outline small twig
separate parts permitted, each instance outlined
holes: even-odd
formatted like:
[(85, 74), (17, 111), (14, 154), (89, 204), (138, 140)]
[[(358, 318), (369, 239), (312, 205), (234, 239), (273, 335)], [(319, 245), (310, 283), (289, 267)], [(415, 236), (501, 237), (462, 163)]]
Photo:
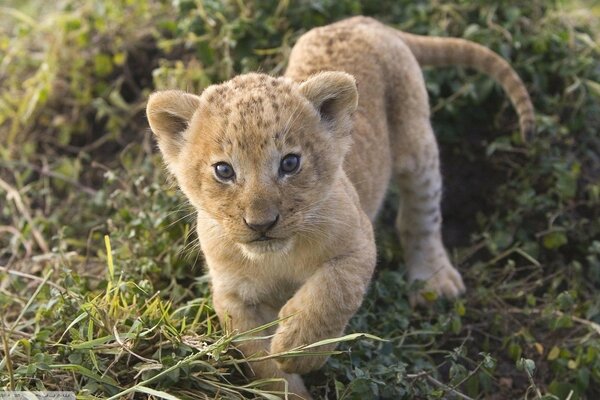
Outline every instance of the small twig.
[(504, 251), (492, 259), (487, 261), (486, 265), (492, 265), (505, 258), (513, 254), (513, 253), (517, 253), (537, 267), (541, 267), (541, 263), (524, 251), (517, 246), (514, 246)]
[(49, 249), (39, 230), (36, 227), (31, 216), (31, 215), (27, 209), (19, 192), (5, 181), (0, 178), (0, 188), (7, 192), (7, 199), (12, 199), (14, 203), (17, 208), (26, 219), (31, 229), (33, 235), (37, 243), (40, 248), (44, 253), (48, 253)]
[[(526, 390), (528, 394), (530, 389), (531, 389), (535, 392), (536, 398), (536, 399), (541, 400), (542, 396), (541, 392), (535, 382), (533, 378), (533, 375), (528, 368), (524, 366), (524, 370), (527, 376), (530, 383), (530, 387)], [(522, 362), (525, 359), (521, 358)], [(524, 396), (527, 398), (527, 394)]]
[(0, 234), (4, 233), (5, 232), (9, 232), (13, 234), (15, 236), (20, 238), (20, 241), (25, 248), (25, 258), (29, 258), (31, 256), (32, 252), (32, 247), (30, 242), (28, 242), (20, 231), (14, 227), (9, 225), (3, 225), (5, 226), (0, 226)]
[(118, 331), (115, 324), (114, 324), (113, 329), (113, 334), (117, 343), (121, 346), (122, 349), (140, 360), (149, 363), (153, 363), (160, 365), (158, 361), (151, 359), (146, 358), (134, 352), (129, 348), (127, 344), (120, 339)]
[[(572, 320), (588, 327), (594, 331), (600, 336), (600, 324), (575, 316), (569, 316)], [(509, 313), (518, 314), (522, 314), (527, 312), (517, 308), (512, 308), (508, 310)], [(551, 313), (556, 316), (564, 316), (565, 314), (559, 310), (555, 310)], [(542, 314), (544, 310), (536, 309), (529, 309), (528, 312), (534, 312), (532, 313)]]
[(16, 161), (12, 161), (8, 162), (0, 161), (0, 164), (8, 168), (12, 167), (17, 166), (30, 169), (38, 173), (43, 176), (58, 179), (78, 188), (83, 192), (92, 196), (97, 195), (97, 190), (90, 187), (84, 185), (76, 180), (57, 172), (51, 170), (46, 163), (41, 167), (29, 162)]
[(470, 247), (470, 248), (466, 249), (465, 253), (458, 257), (456, 257), (457, 263), (457, 264), (461, 265), (465, 263), (468, 259), (476, 254), (481, 249), (486, 247), (486, 242), (485, 240), (481, 240), (481, 241)]
[(483, 361), (477, 364), (477, 365), (469, 374), (456, 384), (451, 386), (454, 388), (458, 388), (459, 387), (465, 382), (475, 375), (482, 366), (483, 365)]
[(36, 298), (44, 286), (44, 285), (48, 283), (48, 279), (49, 279), (52, 272), (50, 270), (43, 279), (40, 285), (36, 289), (25, 306), (12, 324), (11, 331), (14, 331), (16, 327)]
[(45, 281), (45, 279), (37, 276), (18, 271), (13, 270), (3, 266), (0, 266), (0, 271), (13, 275), (26, 278), (43, 283), (45, 283), (55, 288), (64, 292), (67, 290), (61, 286), (50, 281)]
[(4, 352), (5, 354), (6, 366), (9, 378), (10, 390), (13, 391), (15, 390), (15, 386), (13, 372), (12, 362), (7, 338), (3, 319), (0, 319), (0, 326), (2, 337)]
[(422, 371), (416, 374), (406, 374), (407, 378), (412, 379), (416, 379), (425, 378), (431, 383), (440, 388), (453, 394), (462, 399), (467, 400), (476, 400), (460, 392), (448, 385), (438, 380), (431, 376), (429, 371)]
[[(117, 343), (120, 345), (121, 351), (116, 355), (114, 360), (110, 364), (103, 373), (102, 377), (106, 376), (112, 368), (121, 358), (125, 351), (126, 352), (135, 357), (139, 359), (148, 363), (155, 364), (158, 369), (162, 368), (162, 364), (155, 360), (149, 359), (137, 354), (131, 350), (129, 348), (125, 342), (123, 342), (120, 338), (115, 324), (113, 327), (113, 334)], [(136, 376), (136, 377), (145, 372), (141, 369)]]
[[(587, 326), (593, 330), (599, 335), (600, 335), (600, 324), (575, 316), (571, 316), (571, 319), (574, 321)], [(555, 311), (556, 314), (560, 315), (564, 315), (563, 313), (559, 311)]]
[(572, 397), (574, 393), (573, 389), (572, 391), (571, 389), (568, 395), (565, 400), (571, 400)]
[(91, 196), (97, 195), (97, 190), (84, 185), (79, 182), (64, 175), (53, 171), (49, 169), (45, 166), (41, 168), (33, 164), (27, 164), (26, 166), (41, 174), (41, 175), (61, 180), (79, 189), (83, 192)]
[(431, 109), (431, 115), (435, 114), (442, 109), (447, 105), (451, 103), (458, 98), (459, 98), (466, 94), (473, 86), (474, 79), (470, 79), (469, 81), (464, 84), (456, 91), (453, 94), (446, 98), (440, 99)]
[(501, 33), (505, 38), (508, 43), (514, 43), (513, 38), (510, 32), (506, 29), (499, 25), (494, 22), (493, 21), (493, 17), (496, 12), (497, 6), (494, 6), (487, 15), (486, 18), (486, 23), (490, 29), (495, 30)]

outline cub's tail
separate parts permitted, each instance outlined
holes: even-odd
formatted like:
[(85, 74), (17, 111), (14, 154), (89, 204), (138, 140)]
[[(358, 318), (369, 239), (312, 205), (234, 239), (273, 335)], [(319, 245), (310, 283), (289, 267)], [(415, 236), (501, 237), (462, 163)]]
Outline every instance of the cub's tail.
[(500, 84), (508, 95), (519, 116), (520, 129), (522, 138), (526, 140), (532, 136), (535, 130), (534, 109), (530, 97), (524, 84), (518, 75), (507, 61), (494, 52), (483, 46), (473, 42), (459, 38), (431, 37), (416, 35), (397, 31), (402, 39), (412, 51), (421, 66), (446, 66), (453, 65), (469, 67), (486, 74), (490, 76)]

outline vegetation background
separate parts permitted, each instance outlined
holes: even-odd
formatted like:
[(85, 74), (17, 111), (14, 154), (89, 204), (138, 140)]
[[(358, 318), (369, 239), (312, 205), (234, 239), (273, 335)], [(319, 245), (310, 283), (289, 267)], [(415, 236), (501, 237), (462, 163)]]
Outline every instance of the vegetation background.
[(351, 15), (366, 14), (413, 33), (462, 37), (484, 44), (510, 60), (528, 86), (537, 111), (538, 135), (528, 147), (520, 142), (515, 115), (503, 91), (488, 78), (460, 69), (425, 70), (434, 123), (441, 144), (446, 185), (444, 207), (446, 242), (470, 289), (462, 299), (452, 302), (431, 298), (431, 307), (410, 310), (399, 248), (392, 227), (395, 201), (388, 203), (378, 222), (379, 266), (368, 297), (346, 331), (368, 333), (386, 340), (349, 336), (324, 368), (306, 378), (315, 397), (331, 399), (518, 399), (600, 399), (600, 104), (600, 6), (596, 2), (547, 0), (461, 0), (450, 2), (435, 0), (230, 0), (146, 0), (64, 1), (2, 0), (0, 10), (0, 389), (74, 390), (80, 398), (276, 398), (243, 378), (243, 361), (233, 348), (243, 333), (222, 331), (212, 309), (208, 284), (193, 235), (193, 212), (167, 178), (144, 118), (145, 100), (154, 89), (178, 88), (199, 92), (208, 85), (251, 70), (281, 74), (292, 44), (304, 31)]

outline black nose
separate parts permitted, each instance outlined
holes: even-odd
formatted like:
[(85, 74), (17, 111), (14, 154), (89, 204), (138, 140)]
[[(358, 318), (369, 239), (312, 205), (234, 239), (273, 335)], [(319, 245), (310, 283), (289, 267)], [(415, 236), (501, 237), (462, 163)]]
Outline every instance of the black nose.
[(244, 218), (244, 221), (247, 226), (253, 230), (264, 234), (265, 233), (269, 230), (275, 226), (278, 221), (280, 215), (276, 215), (274, 219), (259, 221), (261, 220), (255, 220), (257, 221), (251, 220), (249, 221)]

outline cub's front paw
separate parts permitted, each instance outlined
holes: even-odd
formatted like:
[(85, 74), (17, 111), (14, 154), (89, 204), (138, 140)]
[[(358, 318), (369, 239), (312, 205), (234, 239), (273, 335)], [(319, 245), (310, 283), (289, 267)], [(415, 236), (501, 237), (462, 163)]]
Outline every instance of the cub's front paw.
[(437, 268), (433, 267), (416, 267), (410, 268), (409, 277), (409, 282), (418, 281), (424, 281), (425, 285), (418, 293), (414, 293), (410, 295), (410, 302), (413, 306), (426, 303), (428, 298), (427, 293), (433, 293), (437, 296), (449, 298), (454, 298), (465, 292), (465, 286), (460, 274), (451, 264), (449, 260), (445, 259), (439, 261)]
[[(284, 357), (276, 359), (275, 358), (278, 368), (287, 373), (304, 374), (317, 369), (323, 366), (327, 359), (327, 356), (312, 356), (294, 355), (296, 356)], [(303, 345), (310, 344), (310, 342), (295, 339), (300, 337), (286, 331), (281, 332), (278, 330), (273, 339), (271, 346), (271, 353), (279, 353), (291, 350)]]
[[(271, 354), (280, 353), (300, 348), (301, 347), (319, 341), (321, 338), (319, 334), (321, 330), (319, 327), (312, 326), (310, 319), (305, 317), (302, 312), (297, 311), (291, 307), (285, 306), (280, 313), (280, 318), (291, 316), (281, 322), (272, 340), (270, 350)], [(297, 355), (289, 357), (283, 357), (275, 360), (279, 368), (286, 373), (291, 373), (304, 374), (321, 367), (327, 361), (327, 356), (307, 356)], [(322, 351), (327, 349), (318, 348), (313, 350)]]
[[(275, 360), (279, 369), (290, 374), (298, 374), (302, 375), (315, 370), (321, 368), (327, 359), (327, 356), (304, 356), (301, 355), (276, 359)], [(282, 346), (274, 341), (270, 348), (272, 353), (285, 351), (290, 349), (282, 347)], [(276, 335), (274, 339), (278, 338)]]

